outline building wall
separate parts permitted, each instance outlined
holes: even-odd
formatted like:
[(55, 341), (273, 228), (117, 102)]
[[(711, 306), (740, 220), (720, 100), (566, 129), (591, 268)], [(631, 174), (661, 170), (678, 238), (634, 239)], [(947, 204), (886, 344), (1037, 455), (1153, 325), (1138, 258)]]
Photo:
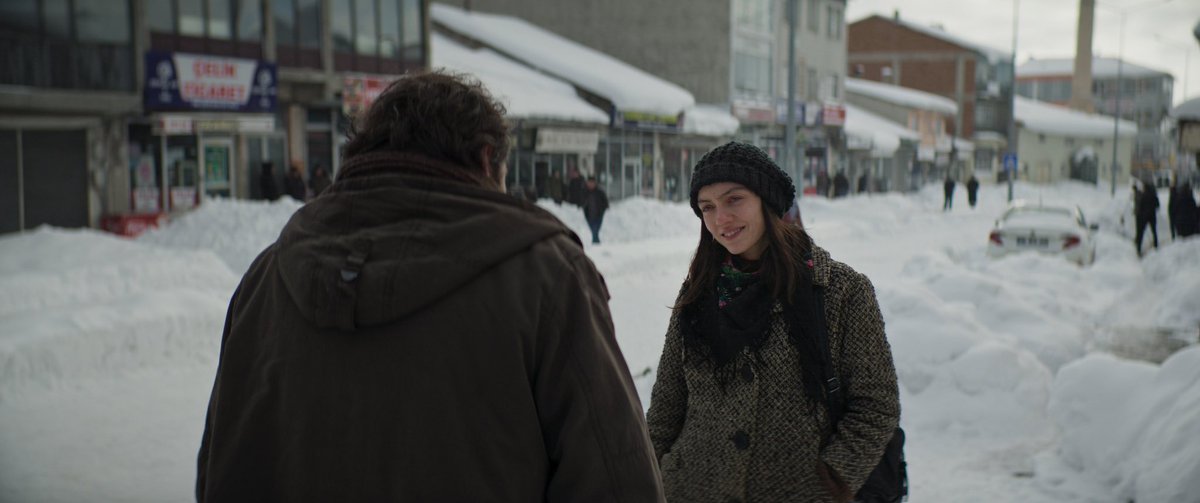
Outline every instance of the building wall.
[[(1019, 149), (1018, 156), (1021, 166), (1020, 178), (1036, 183), (1052, 183), (1069, 178), (1070, 158), (1083, 146), (1089, 146), (1096, 153), (1099, 164), (1098, 175), (1098, 185), (1105, 186), (1110, 185), (1112, 152), (1113, 147), (1112, 138), (1086, 138), (1040, 133), (1019, 127)], [(1117, 176), (1118, 187), (1128, 185), (1134, 140), (1132, 136), (1123, 136), (1118, 141), (1117, 154), (1120, 166)]]
[[(872, 16), (848, 25), (848, 63), (851, 76), (875, 81), (892, 83), (950, 98), (958, 103), (960, 112), (954, 130), (956, 134), (969, 139), (976, 133), (976, 102), (1004, 102), (1004, 84), (998, 84), (997, 94), (979, 87), (996, 81), (977, 82), (976, 76), (980, 65), (986, 65), (990, 75), (996, 73), (998, 69), (974, 51), (911, 29), (886, 17)], [(1003, 134), (1007, 132), (1000, 125), (1007, 123), (1007, 106), (988, 129)], [(1004, 66), (1002, 61), (995, 66)]]
[(547, 30), (614, 57), (640, 69), (688, 89), (700, 103), (728, 103), (731, 84), (731, 0), (669, 0), (650, 2), (635, 0), (614, 0), (602, 2), (541, 0), (449, 0), (444, 3), (462, 8), (469, 3), (472, 10), (518, 17)]
[[(1161, 127), (1171, 107), (1173, 78), (1166, 74), (1125, 76), (1121, 79), (1123, 89), (1118, 93), (1116, 76), (1093, 77), (1093, 97), (1096, 113), (1114, 116), (1120, 103), (1120, 118), (1138, 123), (1138, 133), (1132, 161), (1136, 167), (1144, 168), (1165, 167), (1170, 155), (1169, 141)], [(1069, 97), (1070, 75), (1046, 75), (1035, 77), (1018, 77), (1018, 94), (1041, 101), (1065, 105)], [(1069, 95), (1062, 97), (1055, 86), (1061, 87), (1065, 81)]]

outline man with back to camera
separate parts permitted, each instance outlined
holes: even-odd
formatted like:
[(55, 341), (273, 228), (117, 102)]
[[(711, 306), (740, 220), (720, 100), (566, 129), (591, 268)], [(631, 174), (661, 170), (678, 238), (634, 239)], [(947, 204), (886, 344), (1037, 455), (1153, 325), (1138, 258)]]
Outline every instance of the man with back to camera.
[(443, 73), (425, 73), (399, 78), (354, 125), (337, 180), (325, 193), (296, 212), (274, 242), (250, 266), (230, 303), (198, 461), (197, 501), (662, 501), (663, 493), (640, 402), (614, 335), (603, 280), (583, 251), (577, 236), (545, 210), (503, 193), (509, 143), (503, 108), (479, 83)]

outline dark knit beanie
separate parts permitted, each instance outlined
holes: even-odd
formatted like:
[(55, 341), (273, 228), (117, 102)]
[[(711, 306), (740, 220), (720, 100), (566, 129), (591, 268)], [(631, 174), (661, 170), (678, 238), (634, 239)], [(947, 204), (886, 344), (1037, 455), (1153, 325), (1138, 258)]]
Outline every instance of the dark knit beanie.
[(764, 152), (755, 146), (746, 143), (730, 142), (707, 153), (695, 166), (690, 188), (690, 203), (697, 216), (701, 215), (697, 200), (699, 190), (705, 186), (721, 182), (734, 182), (745, 186), (761, 198), (763, 203), (771, 212), (780, 217), (791, 207), (795, 196), (795, 189), (791, 178)]

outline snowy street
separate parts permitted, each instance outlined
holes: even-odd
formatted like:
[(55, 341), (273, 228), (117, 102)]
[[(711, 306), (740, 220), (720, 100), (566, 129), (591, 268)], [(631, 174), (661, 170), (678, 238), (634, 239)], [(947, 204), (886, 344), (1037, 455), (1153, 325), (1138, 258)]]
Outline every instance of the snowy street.
[[(1090, 223), (1099, 223), (1095, 264), (1083, 268), (1057, 257), (1025, 254), (993, 259), (985, 255), (988, 233), (1006, 205), (1004, 185), (981, 186), (979, 207), (971, 209), (960, 185), (952, 211), (943, 213), (940, 182), (914, 194), (883, 194), (831, 200), (809, 197), (800, 202), (805, 225), (817, 244), (871, 279), (877, 292), (900, 379), (912, 502), (1196, 502), (1200, 491), (1200, 238), (1173, 242), (1161, 210), (1158, 248), (1139, 260), (1131, 243), (1133, 228), (1128, 190), (1069, 183), (1043, 186), (1016, 184), (1017, 199), (1081, 208)], [(0, 237), (0, 501), (191, 501), (198, 447), (228, 300), (248, 264), (275, 236), (299, 203), (285, 199), (274, 203), (216, 200), (175, 222), (132, 241), (91, 230), (46, 229)], [(606, 279), (618, 340), (647, 407), (669, 315), (698, 238), (699, 221), (686, 204), (636, 199), (615, 202), (605, 219), (599, 245), (584, 246)], [(579, 208), (540, 203), (583, 236), (590, 235)]]

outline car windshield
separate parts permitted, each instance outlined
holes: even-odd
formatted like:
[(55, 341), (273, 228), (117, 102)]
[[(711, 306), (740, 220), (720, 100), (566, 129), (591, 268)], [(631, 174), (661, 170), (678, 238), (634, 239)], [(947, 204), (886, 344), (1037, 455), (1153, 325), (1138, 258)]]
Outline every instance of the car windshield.
[(1032, 226), (1042, 226), (1051, 225), (1055, 226), (1070, 225), (1076, 225), (1077, 223), (1071, 211), (1065, 209), (1055, 208), (1020, 208), (1012, 210), (1004, 219), (1007, 225)]

